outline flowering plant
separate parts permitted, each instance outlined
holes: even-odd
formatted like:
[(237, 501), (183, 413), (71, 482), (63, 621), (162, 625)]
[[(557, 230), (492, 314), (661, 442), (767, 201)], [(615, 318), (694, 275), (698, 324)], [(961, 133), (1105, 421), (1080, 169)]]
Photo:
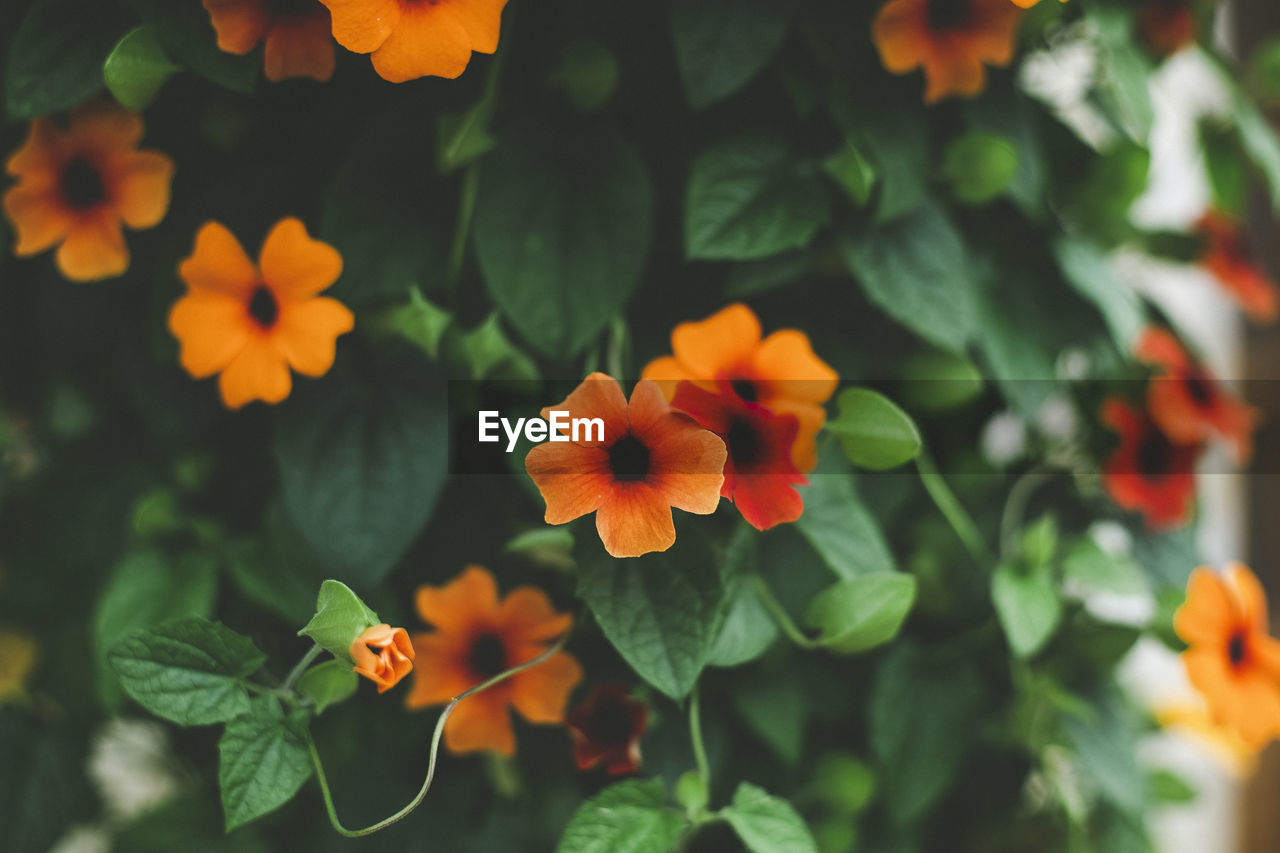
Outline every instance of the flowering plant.
[[(1280, 656), (1259, 579), (1242, 564), (1208, 567), (1194, 543), (1206, 470), (1244, 470), (1266, 413), (1256, 409), (1132, 260), (1197, 279), (1209, 299), (1260, 324), (1274, 320), (1278, 295), (1242, 224), (1249, 201), (1280, 206), (1280, 146), (1261, 109), (1280, 100), (1274, 47), (1241, 64), (1214, 48), (1212, 0), (675, 0), (662, 4), (505, 0), (20, 0), (0, 6), (5, 171), (0, 266), (0, 784), (16, 807), (0, 810), (6, 850), (65, 850), (85, 833), (129, 851), (330, 849), (339, 835), (446, 850), (681, 851), (1146, 850), (1149, 815), (1194, 793), (1170, 769), (1139, 762), (1137, 743), (1154, 732), (1195, 728), (1243, 765), (1280, 732)], [(1137, 215), (1160, 176), (1152, 146), (1166, 73), (1185, 66), (1217, 92), (1220, 104), (1186, 120), (1202, 197), (1177, 224)], [(1155, 708), (1122, 686), (1117, 671), (1135, 647), (1183, 656), (1187, 703)]]

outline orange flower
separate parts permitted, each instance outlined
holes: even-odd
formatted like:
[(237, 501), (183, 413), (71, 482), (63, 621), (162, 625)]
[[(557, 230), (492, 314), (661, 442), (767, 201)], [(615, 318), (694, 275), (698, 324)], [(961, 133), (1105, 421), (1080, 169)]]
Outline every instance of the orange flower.
[(1195, 493), (1193, 466), (1202, 449), (1201, 444), (1177, 444), (1164, 434), (1147, 413), (1136, 409), (1118, 398), (1112, 397), (1104, 401), (1101, 415), (1103, 422), (1120, 434), (1120, 446), (1103, 466), (1103, 484), (1114, 501), (1124, 509), (1142, 513), (1149, 527), (1156, 529), (1177, 526), (1186, 522), (1191, 514)]
[(814, 354), (807, 335), (795, 329), (781, 329), (762, 339), (761, 324), (752, 310), (744, 304), (732, 304), (703, 321), (680, 323), (671, 335), (673, 355), (656, 359), (643, 368), (642, 378), (656, 380), (669, 400), (673, 398), (680, 380), (688, 380), (708, 391), (715, 392), (719, 382), (727, 381), (744, 402), (759, 404), (779, 415), (793, 414), (800, 422), (792, 452), (798, 470), (811, 471), (816, 463), (814, 440), (826, 417), (822, 406), (836, 390), (838, 374)]
[(1215, 434), (1231, 442), (1240, 461), (1245, 462), (1251, 454), (1252, 434), (1257, 418), (1256, 410), (1226, 392), (1209, 372), (1190, 358), (1174, 335), (1165, 329), (1151, 328), (1142, 335), (1136, 347), (1136, 354), (1139, 359), (1158, 368), (1160, 373), (1148, 385), (1148, 407), (1152, 418), (1164, 433), (1179, 444), (1193, 444), (1207, 440)]
[(799, 423), (794, 415), (776, 415), (761, 405), (744, 402), (723, 380), (720, 393), (713, 394), (690, 382), (679, 383), (672, 407), (690, 416), (701, 426), (719, 435), (724, 441), (728, 452), (721, 495), (735, 504), (747, 522), (762, 531), (780, 524), (797, 520), (803, 512), (803, 500), (793, 486), (808, 484), (807, 478), (796, 469), (791, 453)]
[(1143, 41), (1156, 57), (1163, 59), (1194, 43), (1197, 35), (1197, 25), (1195, 13), (1189, 0), (1147, 0), (1138, 12), (1136, 27)]
[(329, 12), (318, 0), (202, 0), (217, 35), (219, 49), (239, 55), (247, 54), (264, 39), (264, 73), (269, 80), (276, 81), (296, 77), (309, 77), (321, 81), (330, 80), (334, 69), (335, 59)]
[(1280, 733), (1280, 642), (1269, 636), (1266, 597), (1260, 583), (1248, 568), (1238, 563), (1231, 565), (1225, 576), (1203, 567), (1191, 572), (1185, 604), (1175, 613), (1174, 628), (1189, 647), (1181, 656), (1189, 678), (1205, 699), (1212, 718), (1241, 736), (1249, 744), (1258, 749)]
[(1276, 285), (1263, 271), (1249, 249), (1239, 224), (1231, 217), (1218, 211), (1206, 212), (1195, 228), (1206, 240), (1206, 249), (1201, 258), (1202, 265), (1214, 275), (1251, 320), (1258, 322), (1270, 322), (1276, 318), (1280, 301)]
[[(544, 653), (550, 643), (570, 629), (572, 616), (555, 612), (544, 592), (530, 586), (513, 589), (500, 602), (493, 576), (483, 567), (471, 566), (445, 587), (421, 586), (417, 592), (417, 608), (421, 618), (437, 627), (435, 632), (415, 634), (411, 639), (418, 658), (407, 706), (413, 709), (444, 703), (467, 690)], [(515, 739), (508, 708), (513, 707), (532, 723), (562, 723), (569, 693), (583, 677), (579, 662), (563, 651), (550, 658), (460, 702), (445, 724), (444, 737), (448, 750), (457, 753), (488, 749), (508, 756), (515, 752)]]
[(619, 775), (634, 772), (639, 769), (641, 761), (640, 740), (648, 725), (648, 706), (643, 702), (628, 695), (622, 687), (612, 684), (601, 684), (594, 688), (588, 698), (567, 715), (565, 723), (572, 737), (575, 763), (580, 770), (587, 770), (601, 763), (609, 775)]
[(895, 74), (904, 74), (923, 67), (927, 83), (925, 103), (933, 103), (950, 95), (974, 96), (985, 88), (985, 65), (1007, 66), (1013, 58), (1015, 37), (1023, 11), (1008, 0), (890, 0), (880, 10), (873, 24), (873, 39), (886, 69)]
[(374, 70), (387, 81), (401, 82), (426, 76), (456, 78), (466, 69), (473, 51), (492, 54), (498, 46), (501, 14), (508, 0), (321, 0), (331, 12), (333, 37), (343, 46), (356, 53), (371, 53)]
[[(1030, 8), (1038, 4), (1041, 0), (1011, 0), (1017, 5), (1023, 8)], [(1061, 2), (1067, 2), (1067, 0), (1061, 0)]]
[(181, 263), (179, 272), (189, 292), (172, 307), (168, 327), (181, 343), (180, 363), (195, 379), (219, 374), (219, 387), (225, 406), (236, 409), (255, 399), (276, 404), (291, 392), (290, 367), (306, 376), (319, 377), (328, 371), (334, 362), (336, 338), (354, 327), (352, 312), (334, 299), (317, 296), (337, 279), (342, 269), (342, 257), (330, 245), (311, 239), (299, 219), (285, 218), (275, 225), (262, 245), (258, 265), (253, 264), (230, 231), (217, 222), (206, 223), (198, 233), (193, 254)]
[(63, 276), (74, 281), (90, 281), (121, 275), (128, 267), (130, 258), (121, 224), (140, 230), (158, 225), (168, 210), (174, 162), (159, 152), (136, 150), (144, 129), (141, 117), (114, 104), (94, 102), (72, 110), (65, 130), (48, 117), (33, 120), (26, 143), (8, 159), (7, 171), (19, 180), (4, 196), (4, 208), (17, 233), (16, 256), (31, 256), (60, 244), (55, 258)]
[(351, 645), (349, 653), (355, 663), (354, 671), (374, 682), (378, 687), (378, 692), (382, 693), (394, 686), (413, 670), (414, 649), (404, 628), (393, 628), (385, 623), (368, 627)]
[(726, 456), (724, 442), (683, 414), (673, 412), (657, 384), (643, 379), (636, 384), (629, 403), (615, 380), (605, 374), (592, 373), (562, 403), (542, 410), (542, 417), (549, 420), (551, 411), (567, 411), (570, 418), (599, 419), (603, 422), (603, 441), (549, 442), (534, 447), (525, 458), (526, 469), (546, 501), (546, 523), (563, 524), (595, 511), (597, 530), (609, 555), (626, 558), (668, 549), (676, 541), (671, 507), (702, 515), (713, 513), (719, 502)]

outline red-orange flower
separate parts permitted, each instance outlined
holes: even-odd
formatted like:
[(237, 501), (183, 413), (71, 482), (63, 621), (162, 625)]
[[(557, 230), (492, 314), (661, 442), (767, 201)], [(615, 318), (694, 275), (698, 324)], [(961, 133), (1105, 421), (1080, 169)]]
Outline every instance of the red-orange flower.
[(425, 76), (456, 78), (466, 69), (473, 51), (492, 55), (498, 46), (501, 14), (508, 0), (321, 0), (331, 12), (333, 37), (343, 46), (356, 53), (371, 53), (374, 70), (387, 81), (401, 82)]
[(394, 686), (412, 671), (415, 653), (407, 632), (402, 628), (394, 628), (384, 623), (368, 627), (352, 644), (349, 653), (355, 663), (354, 671), (374, 682), (381, 694)]
[(276, 224), (264, 241), (257, 266), (248, 258), (237, 239), (221, 223), (209, 222), (198, 232), (193, 253), (181, 263), (178, 271), (189, 291), (171, 309), (168, 327), (181, 343), (180, 364), (196, 379), (218, 374), (221, 397), (229, 408), (239, 408), (254, 399), (275, 404), (289, 395), (292, 385), (290, 368), (313, 378), (325, 374), (334, 362), (336, 338), (354, 328), (352, 312), (336, 300), (318, 295), (337, 279), (342, 269), (341, 255), (329, 245), (310, 238), (302, 222), (288, 217)]
[(1248, 568), (1238, 563), (1231, 566), (1225, 576), (1203, 567), (1195, 570), (1190, 576), (1185, 604), (1175, 613), (1174, 626), (1177, 633), (1190, 647), (1181, 655), (1190, 681), (1204, 697), (1214, 720), (1240, 735), (1249, 744), (1258, 749), (1280, 734), (1280, 642), (1269, 636), (1266, 597), (1261, 584)]
[(1163, 432), (1178, 444), (1193, 444), (1207, 440), (1215, 435), (1232, 442), (1238, 459), (1243, 463), (1251, 455), (1252, 434), (1257, 418), (1257, 411), (1224, 390), (1216, 379), (1201, 365), (1192, 360), (1172, 333), (1165, 329), (1151, 328), (1141, 336), (1135, 350), (1139, 359), (1158, 368), (1159, 372), (1148, 385), (1148, 408), (1152, 418)]
[(599, 419), (603, 426), (603, 440), (551, 441), (534, 447), (525, 458), (526, 469), (546, 501), (546, 523), (562, 524), (595, 511), (597, 530), (608, 553), (615, 557), (632, 557), (667, 549), (676, 541), (671, 507), (702, 515), (713, 513), (719, 502), (726, 456), (724, 442), (685, 415), (673, 411), (656, 383), (642, 379), (635, 385), (629, 404), (615, 380), (601, 373), (592, 373), (561, 404), (543, 409), (542, 417), (549, 420), (551, 411), (568, 412), (571, 419)]
[(744, 402), (759, 404), (778, 414), (793, 414), (799, 423), (792, 455), (799, 471), (811, 471), (816, 463), (814, 440), (826, 417), (822, 406), (834, 392), (838, 382), (838, 373), (814, 354), (807, 335), (795, 329), (781, 329), (762, 339), (761, 323), (751, 309), (744, 304), (732, 304), (704, 320), (678, 324), (671, 335), (673, 355), (652, 360), (643, 370), (642, 378), (657, 381), (670, 401), (680, 381), (688, 380), (711, 392), (717, 391), (719, 382), (727, 381)]
[[(1030, 8), (1038, 4), (1041, 0), (1011, 0), (1017, 5), (1023, 8)], [(1067, 0), (1061, 0), (1061, 2), (1067, 2)]]
[(260, 43), (264, 41), (264, 73), (269, 80), (276, 81), (296, 77), (308, 77), (321, 81), (329, 80), (336, 64), (328, 10), (317, 0), (202, 0), (215, 30), (219, 49), (239, 55), (247, 54)]
[(1101, 421), (1120, 434), (1120, 446), (1103, 466), (1103, 484), (1114, 501), (1124, 509), (1142, 513), (1149, 527), (1156, 529), (1177, 526), (1188, 520), (1192, 511), (1195, 488), (1193, 467), (1203, 447), (1199, 444), (1177, 444), (1164, 434), (1147, 413), (1132, 407), (1121, 399), (1113, 397), (1103, 403)]
[(65, 129), (46, 117), (32, 121), (26, 143), (7, 161), (7, 171), (19, 180), (4, 196), (4, 209), (17, 233), (15, 255), (31, 256), (59, 244), (55, 261), (63, 276), (74, 281), (90, 281), (121, 275), (128, 267), (130, 258), (121, 225), (141, 230), (158, 225), (168, 210), (174, 166), (170, 158), (157, 152), (137, 150), (144, 131), (141, 117), (114, 104), (94, 102), (72, 111)]
[(900, 75), (923, 67), (927, 83), (925, 101), (930, 104), (950, 95), (974, 96), (985, 88), (985, 65), (1006, 66), (1013, 59), (1016, 31), (1024, 11), (1007, 0), (890, 0), (880, 10), (873, 24), (873, 39), (886, 69)]
[(777, 415), (758, 404), (745, 402), (732, 389), (729, 382), (722, 381), (720, 393), (712, 393), (686, 380), (680, 383), (672, 403), (673, 408), (689, 415), (703, 427), (719, 435), (724, 441), (728, 452), (721, 495), (734, 503), (748, 523), (761, 530), (798, 519), (803, 511), (803, 500), (793, 486), (807, 484), (808, 480), (795, 466), (791, 451), (799, 424), (794, 414)]
[(1197, 223), (1196, 230), (1206, 239), (1206, 248), (1201, 257), (1201, 264), (1214, 275), (1251, 320), (1258, 322), (1270, 322), (1276, 318), (1280, 304), (1280, 295), (1274, 282), (1262, 269), (1249, 248), (1240, 225), (1228, 215), (1211, 210)]
[(643, 702), (630, 696), (622, 687), (612, 684), (596, 685), (586, 700), (569, 712), (564, 721), (572, 737), (575, 763), (580, 770), (587, 770), (599, 764), (612, 776), (634, 772), (639, 769), (641, 761), (640, 740), (648, 725), (648, 706)]
[[(421, 586), (416, 594), (418, 614), (438, 630), (413, 635), (412, 642), (417, 655), (413, 687), (406, 701), (411, 710), (443, 703), (497, 675), (537, 657), (570, 628), (572, 616), (555, 612), (544, 592), (529, 586), (517, 587), (500, 600), (493, 576), (481, 566), (471, 566), (445, 587)], [(569, 693), (582, 678), (582, 669), (574, 658), (561, 650), (548, 659), (460, 702), (444, 725), (445, 746), (454, 753), (488, 750), (511, 756), (516, 748), (509, 710), (511, 706), (532, 723), (562, 723)]]
[(1197, 35), (1197, 24), (1195, 11), (1190, 0), (1146, 0), (1138, 12), (1136, 26), (1141, 39), (1156, 57), (1165, 58), (1194, 43)]

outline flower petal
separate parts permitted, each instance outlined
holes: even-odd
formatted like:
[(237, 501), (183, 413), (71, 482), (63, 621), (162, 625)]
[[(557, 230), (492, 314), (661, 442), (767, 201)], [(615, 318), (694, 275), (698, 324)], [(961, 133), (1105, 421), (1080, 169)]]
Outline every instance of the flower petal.
[(596, 512), (596, 527), (607, 552), (614, 557), (636, 557), (647, 553), (667, 550), (675, 541), (676, 536), (670, 508), (659, 491), (644, 483), (617, 485)]
[(130, 258), (119, 218), (110, 209), (102, 209), (89, 216), (81, 218), (73, 224), (57, 252), (56, 257), (57, 266), (65, 277), (73, 281), (93, 281), (120, 275), (127, 270)]
[(332, 21), (332, 34), (336, 41), (347, 49), (356, 53), (370, 53), (378, 49), (397, 26), (401, 19), (401, 0), (319, 0), (329, 9)]
[(582, 679), (583, 671), (576, 659), (564, 652), (559, 652), (543, 662), (512, 677), (510, 695), (511, 704), (529, 721), (535, 723), (558, 723), (563, 720), (570, 692)]
[(600, 448), (586, 447), (570, 443), (548, 442), (533, 447), (525, 458), (526, 471), (541, 494), (546, 505), (545, 521), (549, 524), (563, 524), (596, 510), (606, 497), (612, 484), (612, 478), (607, 469), (607, 452)]
[(248, 54), (262, 38), (268, 26), (267, 3), (262, 0), (203, 0), (203, 6), (209, 14), (211, 23), (216, 33), (218, 47), (224, 51), (239, 55)]
[(197, 233), (193, 253), (179, 264), (179, 275), (190, 288), (215, 291), (239, 298), (246, 305), (259, 279), (258, 270), (245, 253), (239, 242), (227, 228), (218, 222), (209, 221)]
[(284, 357), (275, 347), (269, 339), (261, 336), (250, 336), (246, 344), (219, 376), (219, 388), (227, 408), (238, 409), (254, 399), (270, 404), (278, 403), (289, 395), (292, 385), (291, 375)]
[(10, 174), (24, 178), (24, 182), (33, 181), (44, 187), (56, 186), (62, 165), (67, 155), (67, 139), (50, 118), (41, 117), (31, 122), (27, 138), (21, 147), (9, 158), (6, 167)]
[(317, 6), (317, 14), (280, 19), (268, 30), (264, 51), (264, 74), (269, 80), (278, 81), (290, 78), (308, 77), (320, 81), (328, 81), (332, 76), (335, 65), (335, 55), (328, 12)]
[(511, 644), (520, 645), (553, 639), (567, 631), (572, 623), (572, 615), (555, 611), (546, 593), (534, 587), (524, 586), (512, 590), (501, 603), (495, 625), (499, 633)]
[(450, 5), (417, 3), (411, 6), (403, 7), (399, 23), (371, 57), (375, 71), (386, 80), (393, 82), (403, 82), (425, 76), (435, 76), (452, 79), (461, 75), (468, 65), (472, 51), (470, 35)]
[(617, 382), (606, 374), (593, 372), (560, 404), (544, 408), (540, 415), (549, 420), (551, 411), (568, 411), (571, 419), (582, 418), (600, 418), (604, 423), (604, 447), (609, 445), (628, 430), (628, 404)]
[(467, 633), (479, 622), (486, 621), (498, 610), (497, 587), (494, 578), (486, 569), (478, 566), (469, 566), (456, 579), (441, 587), (426, 585), (419, 587), (416, 596), (417, 611), (421, 618), (446, 633)]
[(767, 395), (774, 395), (802, 402), (821, 404), (830, 398), (838, 385), (838, 374), (814, 353), (808, 337), (802, 332), (792, 329), (782, 329), (774, 332), (764, 339), (752, 356), (752, 365), (757, 378), (766, 384)]
[(463, 0), (451, 3), (451, 9), (468, 33), (471, 50), (491, 55), (496, 49), (499, 41), (501, 14), (508, 0)]
[(143, 136), (144, 126), (140, 115), (112, 102), (91, 101), (71, 111), (67, 136), (72, 148), (80, 153), (93, 153), (106, 154), (135, 148)]
[(1268, 630), (1268, 610), (1265, 592), (1256, 575), (1241, 563), (1231, 563), (1227, 569), (1227, 577), (1233, 589), (1241, 618), (1250, 631), (1265, 635)]
[(414, 653), (413, 685), (406, 699), (406, 707), (413, 709), (426, 707), (447, 702), (475, 684), (466, 664), (466, 647), (456, 637), (437, 632), (415, 634), (411, 636)]
[(226, 368), (249, 342), (254, 330), (244, 304), (238, 299), (213, 291), (195, 291), (181, 298), (171, 309), (168, 320), (168, 328), (180, 342), (180, 364), (194, 378), (205, 378)]
[(748, 364), (753, 352), (761, 341), (761, 326), (754, 312), (745, 305), (735, 302), (702, 321), (680, 323), (673, 331), (671, 338), (674, 356), (695, 376), (702, 379), (720, 378), (721, 374)]
[(354, 328), (354, 315), (341, 303), (328, 297), (318, 297), (301, 302), (286, 302), (281, 304), (279, 317), (273, 331), (274, 342), (296, 372), (318, 378), (331, 368), (335, 358), (336, 338)]
[(1189, 577), (1185, 602), (1175, 613), (1173, 624), (1176, 634), (1186, 642), (1193, 645), (1215, 646), (1222, 644), (1231, 634), (1235, 621), (1235, 607), (1230, 593), (1223, 579), (1212, 569), (1202, 567), (1194, 570)]
[(642, 370), (641, 379), (655, 381), (662, 390), (666, 398), (670, 400), (674, 397), (677, 387), (681, 381), (690, 381), (696, 379), (688, 369), (674, 356), (663, 356), (652, 361)]
[(266, 237), (260, 255), (260, 266), (263, 280), (280, 299), (302, 300), (314, 296), (334, 283), (341, 273), (343, 265), (341, 255), (330, 245), (310, 237), (301, 221), (289, 216), (277, 223)]
[(114, 185), (115, 207), (124, 221), (130, 228), (141, 229), (155, 227), (164, 217), (170, 204), (170, 189), (174, 171), (174, 163), (170, 158), (156, 151), (130, 152), (127, 156), (115, 158), (111, 165), (112, 179)]
[(451, 752), (460, 753), (486, 750), (509, 756), (515, 753), (515, 738), (507, 705), (508, 691), (496, 687), (467, 697), (456, 706), (445, 725), (444, 736), (446, 746)]
[(56, 192), (47, 189), (33, 188), (22, 184), (11, 189), (4, 195), (4, 208), (7, 216), (17, 232), (17, 240), (13, 251), (20, 256), (27, 256), (44, 251), (66, 237), (75, 222), (73, 214), (64, 206)]

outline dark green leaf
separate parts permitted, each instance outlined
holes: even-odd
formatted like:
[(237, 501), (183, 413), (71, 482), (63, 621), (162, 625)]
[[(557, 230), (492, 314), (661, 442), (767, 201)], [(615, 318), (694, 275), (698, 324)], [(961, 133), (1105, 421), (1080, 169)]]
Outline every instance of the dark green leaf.
[(690, 104), (700, 110), (733, 94), (747, 84), (767, 64), (784, 40), (794, 4), (774, 2), (770, 0), (674, 0), (672, 7), (672, 29), (677, 62)]
[(264, 696), (255, 699), (245, 713), (231, 720), (219, 742), (220, 767), (219, 777), (226, 827), (229, 831), (276, 809), (291, 799), (311, 774), (312, 769), (308, 752), (308, 711), (294, 711), (286, 717), (273, 697)]
[(853, 654), (889, 642), (898, 634), (915, 601), (917, 584), (914, 576), (895, 572), (877, 572), (842, 581), (823, 591), (811, 603), (805, 616), (808, 626), (821, 631), (818, 642), (838, 653)]
[(721, 567), (721, 574), (725, 584), (723, 615), (720, 627), (707, 660), (708, 665), (723, 667), (735, 667), (754, 660), (763, 654), (777, 638), (779, 632), (775, 621), (764, 608), (754, 590), (752, 580), (757, 564), (755, 532), (743, 524), (738, 529), (725, 550)]
[(798, 162), (784, 140), (774, 135), (751, 135), (720, 142), (701, 152), (694, 160), (685, 201), (685, 245), (688, 258), (710, 260), (751, 260), (806, 246), (829, 216), (829, 199), (826, 189), (808, 168)]
[(298, 680), (297, 687), (300, 694), (314, 700), (316, 713), (320, 714), (329, 706), (340, 703), (356, 692), (359, 678), (348, 663), (336, 659), (321, 663), (307, 670)]
[(719, 813), (733, 828), (751, 853), (817, 853), (817, 846), (809, 829), (791, 804), (784, 800), (770, 795), (762, 789), (744, 781), (736, 791), (731, 805)]
[(810, 474), (810, 485), (799, 488), (804, 500), (804, 512), (796, 524), (797, 529), (819, 554), (832, 572), (845, 579), (873, 572), (893, 572), (896, 568), (895, 561), (877, 521), (857, 493), (852, 473), (842, 455), (828, 451), (820, 456), (817, 468)]
[(209, 15), (202, 4), (164, 0), (127, 0), (145, 23), (151, 24), (168, 54), (182, 64), (198, 74), (224, 87), (246, 94), (253, 93), (261, 61), (260, 53), (254, 52), (240, 56), (219, 49)]
[(475, 242), (480, 268), (491, 296), (512, 326), (545, 355), (564, 358), (576, 354), (597, 337), (633, 294), (646, 264), (652, 230), (654, 199), (648, 172), (633, 146), (614, 132), (585, 132), (566, 135), (540, 130), (507, 133), (501, 145), (485, 160), (475, 212)]
[(242, 679), (259, 669), (266, 659), (249, 639), (217, 623), (194, 617), (172, 622), (136, 633), (115, 645), (109, 652), (109, 659), (126, 693), (151, 712), (182, 725), (203, 725), (227, 720), (247, 710), (249, 701)]
[(4, 36), (11, 43), (5, 71), (4, 91), (7, 111), (14, 119), (29, 119), (72, 108), (87, 99), (103, 86), (102, 65), (124, 28), (110, 3), (85, 3), (78, 0), (36, 0), (14, 32)]
[(583, 804), (572, 817), (556, 849), (557, 853), (668, 853), (687, 825), (684, 816), (665, 806), (665, 793), (661, 780), (634, 780), (614, 784)]

